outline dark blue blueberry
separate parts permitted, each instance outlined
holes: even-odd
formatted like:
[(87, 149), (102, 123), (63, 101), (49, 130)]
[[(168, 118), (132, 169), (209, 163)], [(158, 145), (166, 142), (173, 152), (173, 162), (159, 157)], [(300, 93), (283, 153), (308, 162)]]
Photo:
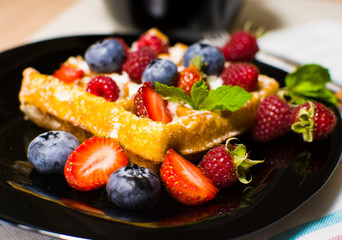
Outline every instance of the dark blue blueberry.
[(183, 66), (188, 67), (193, 58), (198, 56), (201, 55), (201, 62), (203, 63), (202, 68), (201, 70), (208, 75), (219, 75), (222, 71), (224, 67), (225, 61), (225, 59), (222, 53), (215, 47), (209, 44), (205, 43), (195, 43), (188, 47), (183, 57)]
[(125, 49), (122, 44), (118, 41), (114, 39), (109, 38), (98, 41), (93, 44), (86, 50), (85, 55), (85, 59), (90, 68), (93, 72), (100, 73), (110, 73), (115, 72), (120, 70), (125, 59), (126, 55)]
[(119, 168), (116, 172), (112, 173), (108, 180), (106, 187), (107, 193), (109, 198), (113, 203), (122, 208), (134, 210), (139, 210), (149, 208), (153, 206), (158, 200), (160, 196), (161, 189), (161, 185), (160, 181), (158, 177), (152, 170), (134, 164), (132, 165), (128, 165), (125, 167)]
[(151, 62), (146, 68), (143, 73), (142, 77), (142, 81), (145, 82), (150, 82), (153, 87), (154, 87), (154, 82), (157, 81), (166, 85), (172, 86), (175, 85), (178, 75), (177, 66), (172, 62), (168, 60), (164, 59), (156, 59), (151, 61)]
[(74, 149), (80, 144), (78, 140), (75, 136), (70, 133), (62, 131), (50, 131), (41, 134), (32, 140), (28, 148), (27, 156), (28, 160), (34, 167), (38, 172), (46, 174), (55, 173), (62, 174), (64, 170), (64, 166), (69, 156)]

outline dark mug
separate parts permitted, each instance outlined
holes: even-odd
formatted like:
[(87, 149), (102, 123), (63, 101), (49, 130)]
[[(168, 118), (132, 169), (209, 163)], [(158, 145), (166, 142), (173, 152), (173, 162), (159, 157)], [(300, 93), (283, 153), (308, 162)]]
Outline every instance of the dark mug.
[(187, 40), (195, 40), (201, 38), (204, 33), (208, 33), (226, 29), (232, 24), (237, 14), (241, 7), (243, 0), (105, 0), (106, 4), (114, 20), (124, 28), (131, 29), (141, 32), (145, 31), (152, 27), (156, 27), (171, 37), (181, 38)]

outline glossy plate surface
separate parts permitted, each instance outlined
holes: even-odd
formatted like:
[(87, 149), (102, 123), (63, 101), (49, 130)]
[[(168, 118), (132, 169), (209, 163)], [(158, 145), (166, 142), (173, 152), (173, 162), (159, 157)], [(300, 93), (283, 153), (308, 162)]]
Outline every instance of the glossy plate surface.
[[(184, 206), (174, 201), (164, 191), (158, 204), (151, 209), (142, 211), (129, 211), (118, 208), (109, 202), (104, 189), (86, 193), (77, 192), (68, 187), (63, 176), (42, 175), (33, 170), (27, 162), (26, 149), (30, 141), (40, 133), (44, 131), (23, 118), (23, 114), (19, 110), (18, 96), (23, 69), (30, 66), (44, 73), (51, 74), (64, 61), (70, 56), (83, 55), (87, 47), (104, 35), (91, 35), (60, 38), (30, 44), (0, 53), (0, 128), (0, 218), (10, 223), (27, 226), (35, 230), (42, 230), (52, 234), (59, 234), (76, 237), (98, 239), (173, 239), (177, 238), (204, 239), (226, 239), (243, 235), (267, 226), (290, 213), (317, 192), (327, 181), (338, 163), (342, 148), (341, 121), (339, 116), (335, 131), (326, 139), (317, 143), (305, 144), (295, 136), (289, 136), (268, 144), (256, 144), (247, 136), (239, 138), (250, 149), (252, 159), (265, 159), (265, 163), (253, 168), (253, 181), (248, 188), (238, 184), (229, 189), (222, 190), (215, 200), (204, 205), (195, 207)], [(286, 73), (263, 64), (257, 63), (263, 73), (267, 74), (282, 82)], [(121, 36), (130, 44), (138, 36), (126, 36)], [(341, 115), (335, 110), (337, 116)]]

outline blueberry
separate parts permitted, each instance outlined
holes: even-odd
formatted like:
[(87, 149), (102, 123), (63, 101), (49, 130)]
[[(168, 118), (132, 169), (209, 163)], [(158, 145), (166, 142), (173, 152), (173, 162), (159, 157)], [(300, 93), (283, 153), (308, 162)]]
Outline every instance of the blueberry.
[(93, 72), (100, 73), (110, 73), (115, 72), (120, 70), (125, 59), (126, 55), (125, 50), (123, 46), (120, 42), (116, 40), (111, 38), (107, 38), (96, 42), (89, 47), (85, 53), (85, 59), (90, 68)]
[(69, 156), (74, 149), (80, 144), (78, 140), (75, 136), (70, 133), (62, 131), (49, 131), (39, 135), (31, 141), (28, 147), (27, 157), (29, 162), (31, 163), (38, 172), (46, 174), (53, 173), (58, 173), (62, 174), (64, 170), (64, 166)]
[(208, 75), (219, 75), (222, 71), (224, 67), (225, 61), (225, 59), (222, 53), (215, 47), (209, 44), (203, 43), (195, 43), (188, 47), (183, 57), (183, 66), (188, 67), (193, 58), (198, 56), (201, 55), (201, 62), (204, 63), (202, 67), (202, 71)]
[(112, 173), (108, 180), (106, 187), (107, 193), (109, 198), (113, 203), (122, 208), (134, 210), (139, 210), (149, 208), (153, 206), (158, 200), (160, 196), (161, 188), (161, 184), (159, 179), (157, 175), (151, 170), (147, 168), (141, 167), (135, 164), (134, 164), (119, 168), (116, 172)]
[(177, 66), (172, 62), (168, 60), (164, 59), (156, 59), (151, 61), (151, 62), (146, 68), (143, 73), (142, 77), (142, 81), (145, 82), (150, 82), (153, 87), (154, 87), (154, 82), (157, 81), (159, 82), (170, 86), (175, 85), (178, 75)]

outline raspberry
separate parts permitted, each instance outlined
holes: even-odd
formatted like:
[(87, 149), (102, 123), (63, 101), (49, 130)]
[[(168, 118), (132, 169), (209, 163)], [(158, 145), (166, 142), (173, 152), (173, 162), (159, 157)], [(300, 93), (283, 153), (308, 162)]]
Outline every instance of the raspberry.
[(222, 49), (223, 55), (224, 55), (226, 60), (229, 61), (253, 61), (255, 57), (255, 56), (259, 49), (257, 43), (257, 41), (254, 35), (248, 32), (244, 31), (238, 31), (232, 35), (230, 39)]
[(132, 52), (128, 55), (126, 60), (123, 65), (122, 69), (128, 74), (132, 81), (134, 81), (137, 83), (141, 83), (141, 79), (143, 72), (148, 65), (152, 60), (157, 58), (157, 54), (152, 50), (148, 47), (143, 47), (136, 51)]
[(144, 34), (137, 40), (136, 45), (137, 49), (139, 49), (144, 46), (150, 47), (156, 54), (164, 53), (168, 52), (168, 48), (169, 48), (168, 42), (166, 42), (154, 35), (151, 35), (147, 33), (148, 34)]
[(290, 122), (290, 118), (292, 110), (287, 103), (276, 95), (272, 95), (265, 98), (259, 105), (256, 112), (254, 125), (252, 131), (252, 135), (254, 139), (259, 142), (265, 142), (273, 140), (287, 134), (291, 131)]
[(88, 83), (86, 91), (95, 95), (98, 96), (104, 97), (107, 101), (112, 102), (116, 101), (117, 100), (119, 96), (120, 90), (115, 81), (111, 78), (110, 77), (101, 75), (94, 78)]
[(249, 63), (233, 63), (224, 69), (220, 76), (222, 78), (224, 86), (225, 85), (229, 85), (238, 86), (243, 88), (247, 91), (252, 91), (256, 89), (257, 88), (259, 72), (258, 68), (253, 64)]
[(207, 176), (213, 180), (214, 184), (220, 187), (226, 187), (237, 181), (237, 176), (235, 171), (235, 167), (233, 161), (233, 156), (228, 153), (224, 144), (222, 144), (212, 149), (206, 154), (202, 160), (199, 165), (205, 172)]
[(335, 115), (332, 111), (322, 104), (317, 102), (307, 102), (297, 107), (293, 112), (291, 116), (291, 120), (292, 128), (296, 133), (302, 134), (304, 141), (310, 142), (314, 140), (319, 140), (324, 138), (330, 134), (333, 130), (336, 124), (337, 120)]
[(229, 138), (226, 143), (215, 147), (208, 151), (199, 164), (199, 166), (205, 173), (209, 178), (213, 180), (214, 184), (219, 187), (227, 187), (231, 185), (239, 180), (241, 182), (245, 184), (251, 181), (246, 179), (246, 172), (250, 167), (254, 165), (263, 162), (261, 161), (248, 159), (249, 155), (245, 146), (241, 144), (233, 144), (229, 143), (233, 140), (236, 140), (236, 138)]

